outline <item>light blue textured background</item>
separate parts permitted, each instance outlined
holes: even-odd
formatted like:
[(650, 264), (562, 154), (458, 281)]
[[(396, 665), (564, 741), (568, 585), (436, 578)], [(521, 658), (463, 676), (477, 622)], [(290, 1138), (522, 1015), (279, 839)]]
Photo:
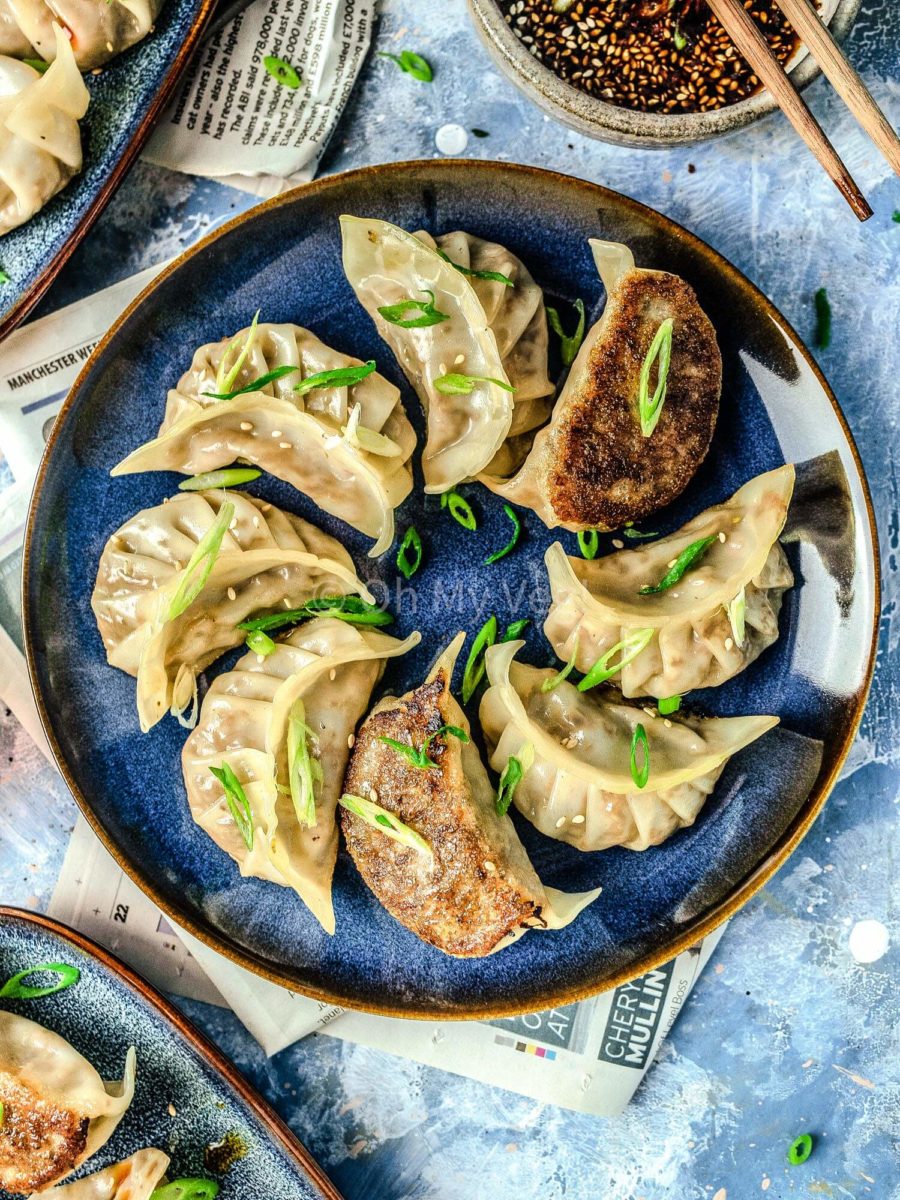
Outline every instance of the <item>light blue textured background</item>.
[[(826, 285), (834, 312), (834, 345), (818, 356), (847, 413), (872, 484), (885, 568), (885, 604), (875, 685), (862, 729), (842, 780), (808, 838), (780, 874), (736, 917), (637, 1099), (621, 1119), (601, 1120), (578, 1116), (326, 1037), (309, 1039), (268, 1062), (231, 1016), (196, 1004), (184, 1006), (271, 1100), (351, 1200), (727, 1200), (758, 1195), (900, 1198), (900, 886), (897, 867), (900, 581), (897, 477), (900, 283), (900, 185), (821, 80), (807, 95), (877, 212), (861, 227), (779, 116), (731, 139), (666, 154), (622, 150), (589, 141), (546, 119), (495, 71), (468, 24), (462, 0), (382, 0), (378, 49), (416, 48), (434, 63), (437, 78), (431, 87), (410, 81), (383, 59), (370, 59), (324, 163), (324, 171), (436, 154), (435, 133), (447, 121), (489, 130), (489, 139), (470, 139), (467, 154), (534, 163), (589, 178), (639, 198), (692, 229), (751, 276), (801, 332), (812, 337), (814, 290)], [(43, 305), (46, 311), (170, 256), (252, 202), (240, 192), (139, 164)], [(64, 788), (8, 727), (0, 732), (0, 898), (46, 909), (75, 813)], [(866, 0), (847, 50), (895, 125), (900, 124), (900, 8), (894, 0)], [(851, 925), (869, 916), (885, 923), (893, 938), (890, 952), (871, 967), (856, 964), (846, 946)], [(784, 1148), (803, 1129), (817, 1134), (816, 1154), (804, 1168), (787, 1168)], [(42, 816), (32, 810), (39, 787)]]

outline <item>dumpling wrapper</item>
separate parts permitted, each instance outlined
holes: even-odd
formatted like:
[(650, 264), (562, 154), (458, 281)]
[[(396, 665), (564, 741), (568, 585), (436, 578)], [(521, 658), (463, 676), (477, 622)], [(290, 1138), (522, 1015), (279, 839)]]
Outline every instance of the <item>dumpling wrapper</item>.
[[(688, 283), (668, 272), (636, 268), (631, 252), (624, 244), (590, 241), (608, 295), (602, 315), (587, 334), (554, 406), (550, 423), (535, 436), (524, 464), (515, 476), (500, 459), (479, 476), (481, 482), (508, 501), (532, 509), (549, 528), (562, 527), (574, 531), (590, 528), (613, 529), (661, 508), (684, 490), (708, 451), (718, 413), (722, 367), (715, 331)], [(663, 321), (674, 320), (665, 402), (653, 433), (645, 437), (641, 425), (638, 402), (640, 375), (644, 360)], [(651, 395), (658, 376), (651, 371)]]
[[(0, 1126), (0, 1186), (14, 1193), (48, 1186), (68, 1176), (108, 1141), (131, 1103), (135, 1087), (136, 1057), (133, 1047), (127, 1052), (122, 1081), (104, 1082), (94, 1067), (64, 1038), (36, 1022), (6, 1011), (0, 1011), (0, 1096), (4, 1103), (4, 1119)], [(30, 1155), (22, 1149), (27, 1143), (34, 1147)]]
[[(494, 771), (502, 772), (511, 756), (521, 759), (526, 746), (531, 746), (535, 757), (515, 790), (513, 804), (541, 833), (588, 852), (618, 846), (640, 851), (665, 841), (674, 831), (692, 825), (730, 757), (779, 723), (776, 716), (759, 716), (719, 719), (649, 717), (642, 708), (613, 699), (614, 693), (595, 697), (564, 681), (546, 694), (540, 686), (557, 673), (513, 661), (523, 641), (498, 644), (487, 651), (486, 662), (490, 685), (480, 704), (480, 718)], [(649, 748), (650, 775), (645, 789), (638, 789), (632, 778), (630, 764), (632, 738), (637, 724), (645, 726)]]
[(82, 166), (81, 132), (78, 123), (88, 109), (89, 95), (74, 58), (68, 39), (57, 24), (51, 29), (56, 43), (55, 62), (42, 74), (26, 63), (0, 56), (0, 235), (7, 233), (30, 219), (80, 171)]
[(153, 1192), (163, 1179), (171, 1161), (168, 1155), (156, 1148), (147, 1148), (137, 1152), (127, 1159), (111, 1165), (86, 1177), (34, 1194), (30, 1200), (46, 1196), (58, 1196), (62, 1200), (149, 1200)]
[(79, 69), (83, 71), (97, 68), (140, 40), (150, 32), (163, 4), (163, 0), (0, 0), (0, 53), (24, 57), (39, 57), (53, 62), (59, 53), (54, 34), (54, 23), (58, 21), (71, 35), (69, 40)]
[[(265, 879), (294, 889), (329, 935), (336, 929), (330, 887), (339, 844), (335, 814), (353, 734), (388, 660), (410, 651), (420, 640), (417, 632), (402, 642), (379, 631), (326, 617), (299, 626), (263, 658), (251, 652), (240, 659), (233, 670), (217, 677), (204, 698), (198, 725), (183, 747), (182, 767), (192, 814), (196, 822), (238, 863), (242, 875)], [(310, 828), (299, 821), (291, 799), (277, 788), (288, 780), (286, 739), (290, 710), (298, 699), (304, 703), (305, 721), (318, 739), (316, 754), (325, 776), (316, 789), (316, 824)], [(253, 815), (253, 848), (249, 850), (231, 816), (220, 783), (208, 768), (228, 763), (243, 787)]]
[[(567, 556), (559, 543), (552, 544), (545, 556), (553, 598), (543, 630), (560, 659), (568, 662), (574, 653), (576, 667), (585, 674), (612, 647), (637, 630), (652, 628), (650, 643), (612, 679), (626, 697), (681, 695), (695, 688), (719, 686), (749, 665), (779, 637), (778, 618), (783, 592), (794, 584), (793, 576), (778, 539), (785, 522), (796, 476), (792, 464), (753, 478), (724, 503), (704, 511), (670, 536), (591, 561)], [(694, 541), (716, 534), (723, 534), (676, 585), (658, 594), (639, 595), (640, 586), (657, 584), (680, 553)], [(738, 645), (728, 613), (728, 607), (745, 590), (745, 637)]]
[[(248, 618), (281, 608), (299, 608), (312, 597), (356, 594), (371, 602), (371, 595), (356, 575), (351, 558), (339, 543), (311, 524), (244, 493), (217, 491), (179, 494), (160, 506), (142, 511), (113, 534), (105, 546), (91, 603), (111, 665), (137, 677), (137, 704), (142, 730), (147, 731), (171, 709), (184, 711), (195, 692), (196, 676), (227, 650), (244, 642), (247, 634), (237, 626)], [(202, 592), (182, 614), (171, 621), (165, 618), (187, 563), (203, 535), (211, 528), (225, 499), (235, 505), (235, 514)]]
[[(330, 385), (299, 395), (293, 388), (303, 379), (321, 372), (361, 365), (360, 360), (331, 349), (308, 330), (295, 325), (260, 324), (252, 336), (251, 348), (230, 390), (242, 389), (278, 367), (298, 367), (296, 371), (264, 385), (260, 390), (225, 400), (214, 400), (203, 393), (218, 393), (217, 370), (230, 345), (251, 338), (251, 329), (197, 350), (190, 368), (168, 394), (165, 416), (158, 437), (135, 450), (112, 470), (114, 476), (150, 470), (175, 470), (190, 476), (229, 466), (237, 460), (251, 464), (292, 485), (326, 511), (377, 540), (369, 555), (376, 556), (388, 549), (394, 537), (394, 510), (412, 491), (411, 456), (417, 440), (401, 403), (399, 390), (376, 371), (351, 388)], [(391, 454), (370, 453), (343, 434), (355, 405), (359, 405), (358, 426), (389, 439)]]
[(466, 636), (461, 632), (445, 650), (422, 685), (402, 697), (386, 697), (375, 706), (358, 733), (345, 783), (346, 792), (371, 800), (394, 814), (429, 843), (432, 854), (391, 839), (345, 808), (340, 815), (348, 848), (367, 885), (389, 913), (424, 941), (455, 957), (481, 957), (496, 952), (531, 928), (560, 929), (569, 923), (599, 895), (599, 889), (571, 896), (542, 885), (508, 815), (497, 815), (494, 789), (475, 745), (447, 734), (430, 742), (428, 753), (436, 769), (414, 768), (401, 753), (379, 740), (385, 735), (419, 748), (427, 737), (448, 723), (470, 733), (469, 722), (449, 689), (453, 668)]
[[(553, 390), (547, 375), (547, 332), (541, 292), (519, 260), (502, 247), (456, 231), (435, 239), (424, 233), (413, 235), (383, 220), (341, 217), (344, 270), (360, 301), (391, 348), (418, 395), (427, 415), (427, 439), (422, 461), (427, 493), (440, 493), (486, 469), (510, 436), (534, 427), (545, 419), (548, 406), (540, 401)], [(434, 307), (448, 319), (424, 328), (404, 329), (386, 320), (377, 309), (409, 299), (427, 300), (427, 291), (434, 294)], [(434, 380), (450, 372), (499, 380), (516, 388), (515, 394), (492, 382), (477, 382), (470, 395), (445, 395), (435, 388)], [(438, 247), (454, 261), (481, 270), (498, 270), (516, 280), (516, 287), (467, 277), (437, 252)]]

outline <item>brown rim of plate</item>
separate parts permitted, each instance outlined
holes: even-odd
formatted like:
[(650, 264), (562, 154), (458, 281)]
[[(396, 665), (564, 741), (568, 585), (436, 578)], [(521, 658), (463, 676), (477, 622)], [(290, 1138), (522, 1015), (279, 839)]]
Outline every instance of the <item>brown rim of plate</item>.
[(167, 103), (216, 7), (218, 0), (202, 0), (191, 28), (122, 156), (113, 168), (70, 237), (29, 288), (0, 319), (0, 342), (18, 326), (48, 290), (74, 251), (99, 217), (146, 142), (158, 117)]
[(322, 1192), (328, 1200), (344, 1200), (342, 1195), (310, 1153), (273, 1109), (250, 1085), (216, 1046), (146, 980), (100, 945), (77, 931), (45, 915), (9, 906), (0, 906), (0, 920), (19, 921), (45, 930), (71, 944), (107, 969), (152, 1006), (191, 1046), (210, 1065), (234, 1088), (241, 1100), (266, 1127), (292, 1160)]
[(399, 1008), (371, 1000), (365, 1002), (303, 983), (253, 953), (228, 944), (216, 931), (198, 923), (158, 894), (153, 880), (117, 848), (77, 787), (58, 745), (37, 682), (27, 601), (29, 586), (34, 516), (52, 450), (63, 420), (73, 405), (95, 355), (103, 351), (118, 330), (161, 281), (169, 277), (182, 263), (262, 212), (292, 202), (299, 195), (313, 195), (356, 180), (376, 180), (392, 172), (414, 170), (449, 173), (471, 166), (485, 171), (560, 181), (566, 186), (580, 188), (629, 209), (687, 243), (698, 254), (709, 259), (794, 339), (834, 410), (856, 466), (865, 502), (874, 559), (874, 595), (873, 632), (863, 684), (860, 688), (837, 757), (826, 779), (815, 787), (794, 820), (763, 861), (714, 908), (660, 948), (589, 987), (573, 986), (545, 996), (530, 1011), (573, 1003), (619, 986), (673, 959), (735, 914), (776, 872), (805, 836), (829, 796), (859, 727), (874, 672), (881, 596), (879, 547), (873, 505), (861, 458), (843, 413), (827, 381), (796, 331), (747, 277), (693, 233), (640, 202), (597, 184), (538, 167), (510, 163), (452, 158), (407, 161), (369, 166), (329, 176), (287, 191), (232, 219), (173, 260), (130, 304), (101, 339), (70, 390), (51, 431), (38, 470), (29, 508), (23, 548), (22, 603), (25, 649), (31, 685), (43, 728), (59, 769), (86, 819), (117, 863), (172, 920), (229, 960), (275, 983), (323, 1002), (386, 1016), (432, 1020), (474, 1020), (519, 1015), (524, 1011), (513, 1003), (475, 1004), (465, 1008)]

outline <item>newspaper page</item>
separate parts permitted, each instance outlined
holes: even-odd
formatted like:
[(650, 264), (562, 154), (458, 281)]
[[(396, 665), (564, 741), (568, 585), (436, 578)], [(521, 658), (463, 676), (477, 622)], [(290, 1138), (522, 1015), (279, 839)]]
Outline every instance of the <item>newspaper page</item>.
[[(110, 948), (164, 990), (230, 1007), (269, 1055), (316, 1031), (383, 1050), (570, 1109), (603, 1116), (618, 1113), (628, 1104), (718, 942), (722, 928), (673, 961), (612, 992), (547, 1012), (485, 1022), (430, 1022), (383, 1018), (326, 1005), (281, 988), (246, 971), (173, 926), (109, 856), (84, 819), (79, 816), (50, 907), (51, 914)], [(160, 267), (156, 267), (20, 329), (0, 345), (0, 447), (8, 457), (0, 469), (0, 573), (20, 556), (27, 501), (49, 428), (79, 370), (106, 329)], [(20, 615), (17, 588), (0, 596), (0, 696), (48, 757), (21, 651)]]
[[(256, 0), (197, 51), (173, 103), (162, 118), (143, 155), (153, 163), (175, 170), (214, 178), (267, 197), (312, 178), (370, 47), (376, 0)], [(279, 80), (266, 66), (267, 59), (272, 70), (285, 72), (270, 61), (276, 58), (289, 69)]]

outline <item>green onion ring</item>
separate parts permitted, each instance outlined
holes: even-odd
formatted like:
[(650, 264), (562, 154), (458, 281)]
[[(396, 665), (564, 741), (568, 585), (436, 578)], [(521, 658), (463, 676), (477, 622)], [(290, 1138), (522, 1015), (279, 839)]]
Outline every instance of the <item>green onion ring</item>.
[[(643, 789), (649, 780), (650, 768), (650, 750), (647, 735), (643, 724), (637, 723), (632, 738), (630, 756), (630, 766), (631, 776), (638, 789)], [(637, 751), (640, 746), (643, 750), (643, 762), (641, 768), (637, 767)]]
[[(11, 999), (34, 999), (61, 992), (76, 984), (80, 978), (80, 970), (68, 964), (54, 963), (42, 963), (27, 968), (13, 975), (0, 989), (0, 997)], [(39, 972), (50, 972), (59, 976), (58, 981), (53, 985), (33, 986), (21, 983), (26, 977)]]

